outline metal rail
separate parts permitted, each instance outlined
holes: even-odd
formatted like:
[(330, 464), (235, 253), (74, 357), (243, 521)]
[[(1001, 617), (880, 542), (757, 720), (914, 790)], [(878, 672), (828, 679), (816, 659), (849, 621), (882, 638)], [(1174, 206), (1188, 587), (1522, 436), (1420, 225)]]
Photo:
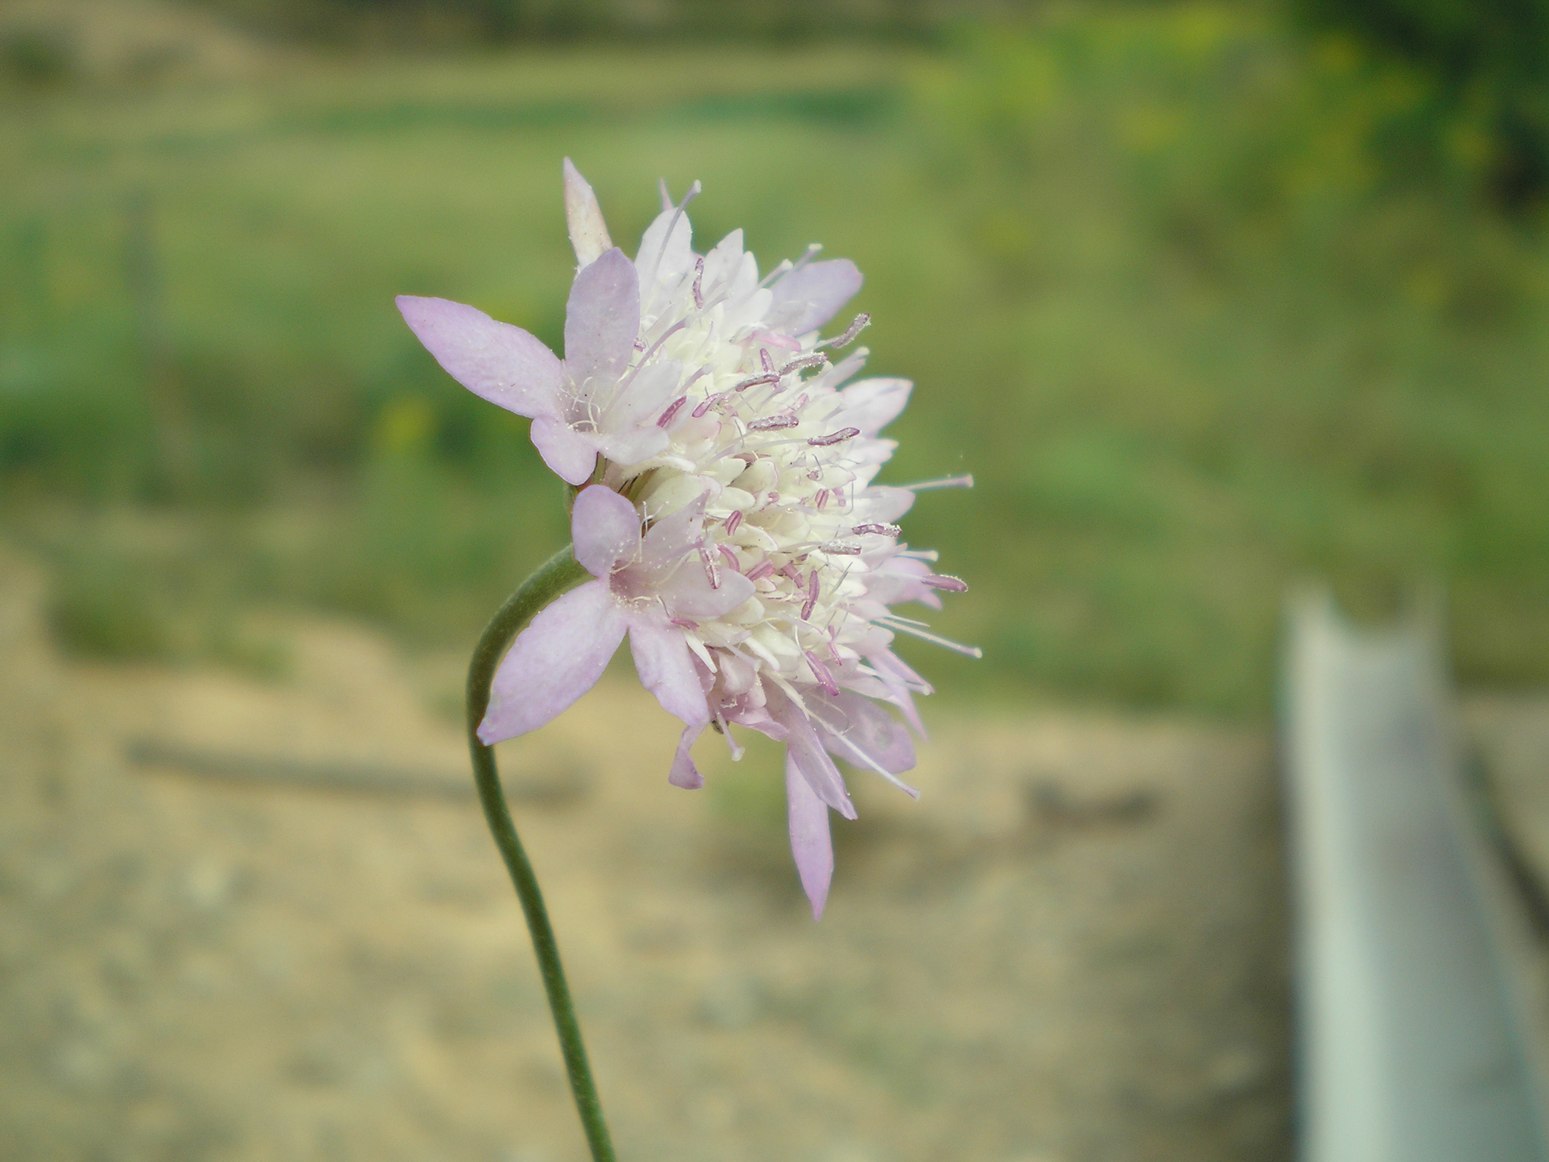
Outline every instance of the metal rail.
[(1359, 631), (1341, 618), (1326, 593), (1295, 600), (1290, 611), (1284, 713), (1284, 750), (1292, 839), (1297, 945), (1300, 1156), (1303, 1162), (1541, 1162), (1548, 1158), (1539, 1076), (1525, 1041), (1520, 995), (1512, 983), (1496, 871), (1464, 789), (1436, 618), (1420, 612), (1390, 631)]

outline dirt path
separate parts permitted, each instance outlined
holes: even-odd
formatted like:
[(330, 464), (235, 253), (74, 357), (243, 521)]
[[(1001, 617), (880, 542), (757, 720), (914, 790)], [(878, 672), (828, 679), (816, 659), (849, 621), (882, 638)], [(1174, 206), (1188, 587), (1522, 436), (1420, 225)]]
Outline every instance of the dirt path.
[[(543, 733), (503, 751), (533, 856), (548, 891), (622, 1157), (631, 1160), (818, 1162), (1069, 1162), (1288, 1159), (1287, 977), (1277, 812), (1268, 739), (1254, 732), (1095, 717), (970, 720), (930, 706), (934, 735), (922, 754), (919, 803), (857, 776), (858, 823), (844, 827), (829, 915), (813, 925), (788, 862), (773, 757), (761, 751), (734, 768), (703, 743), (710, 788), (690, 796), (664, 782), (675, 729), (648, 696), (619, 677)], [(583, 1156), (518, 911), (465, 783), (460, 739), (450, 708), (459, 660), (411, 663), (375, 634), (330, 621), (287, 621), (295, 673), (273, 684), (212, 670), (80, 666), (59, 659), (40, 628), (41, 578), (11, 556), (0, 559), (0, 1077), (0, 1157), (11, 1159), (571, 1162)], [(373, 778), (401, 772), (407, 787), (319, 790), (296, 780)]]

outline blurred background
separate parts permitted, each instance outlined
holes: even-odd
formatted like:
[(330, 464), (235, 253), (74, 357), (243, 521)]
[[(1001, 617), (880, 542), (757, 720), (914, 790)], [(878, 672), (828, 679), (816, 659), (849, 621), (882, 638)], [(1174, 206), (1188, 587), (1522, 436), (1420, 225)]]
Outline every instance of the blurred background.
[[(562, 502), (516, 419), (460, 390), (425, 355), (391, 307), (398, 292), (466, 300), (558, 346), (573, 259), (564, 233), (559, 160), (574, 157), (627, 250), (657, 208), (656, 181), (705, 184), (693, 216), (701, 247), (740, 225), (765, 268), (817, 241), (861, 266), (872, 371), (917, 381), (889, 480), (973, 472), (976, 489), (922, 496), (905, 531), (973, 585), (933, 626), (986, 647), (982, 662), (915, 650), (954, 748), (930, 796), (950, 801), (933, 824), (879, 818), (841, 854), (835, 910), (816, 933), (800, 915), (759, 756), (690, 820), (676, 799), (662, 805), (663, 892), (706, 892), (726, 831), (765, 854), (752, 891), (782, 932), (749, 984), (742, 904), (717, 904), (725, 964), (693, 936), (695, 912), (589, 894), (667, 925), (685, 1020), (726, 1044), (687, 1063), (669, 1102), (627, 1058), (669, 1034), (648, 1021), (630, 960), (668, 954), (575, 941), (590, 966), (626, 1126), (652, 1157), (1060, 1159), (1287, 1156), (1284, 953), (1269, 742), (1280, 606), (1289, 585), (1322, 576), (1354, 610), (1380, 616), (1416, 581), (1445, 587), (1456, 676), (1468, 687), (1524, 691), (1549, 680), (1549, 4), (1511, 0), (1011, 3), (1006, 0), (584, 0), (165, 0), (8, 0), (0, 14), (0, 524), (8, 649), (9, 850), (4, 989), (17, 1012), (2, 1048), (26, 1081), (0, 1114), (18, 1158), (578, 1157), (536, 1013), (531, 1064), (474, 1098), (424, 1079), (465, 1075), (540, 1005), (493, 855), (465, 811), (410, 828), (402, 805), (202, 784), (237, 752), (295, 762), (408, 761), (457, 778), (457, 667), (491, 609), (566, 537)], [(280, 852), (314, 927), (274, 900), (272, 941), (335, 958), (337, 998), (303, 1003), (305, 950), (269, 970), (247, 940)], [(626, 840), (581, 823), (614, 792), (559, 806), (538, 787), (539, 828), (593, 836), (551, 855), (582, 877), (621, 842), (614, 885), (640, 873)], [(287, 1036), (300, 1044), (244, 1074), (309, 1096), (271, 1097), (294, 1140), (210, 1080), (209, 1062)], [(341, 939), (381, 872), (424, 904), (423, 941), (403, 925)], [(847, 1031), (821, 1060), (726, 1080), (754, 1027), (769, 1054), (837, 1021)], [(384, 1026), (357, 979), (390, 993), (470, 980), (457, 1012), (421, 1007)], [(449, 899), (471, 915), (467, 948), (421, 964)], [(384, 745), (370, 683), (400, 694), (416, 739)], [(466, 862), (468, 884), (425, 892), (447, 852)], [(814, 1138), (779, 1146), (799, 1091)], [(900, 1004), (941, 1019), (895, 1045)], [(954, 1015), (939, 998), (968, 988), (994, 1000)], [(882, 958), (916, 984), (902, 997), (877, 982)], [(555, 769), (597, 764), (580, 736)], [(519, 1129), (541, 1111), (553, 1133), (524, 1146)], [(846, 859), (866, 913), (845, 916)], [(1046, 1009), (1030, 991), (1057, 978), (1067, 990)], [(228, 1026), (236, 979), (253, 1010)], [(644, 699), (620, 686), (609, 715)]]

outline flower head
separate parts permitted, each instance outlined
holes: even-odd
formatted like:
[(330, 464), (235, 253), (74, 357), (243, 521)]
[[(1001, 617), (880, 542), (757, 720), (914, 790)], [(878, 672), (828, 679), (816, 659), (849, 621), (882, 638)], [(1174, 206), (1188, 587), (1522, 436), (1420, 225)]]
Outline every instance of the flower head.
[(479, 735), (489, 745), (550, 721), (592, 686), (626, 635), (642, 682), (685, 725), (669, 777), (680, 787), (701, 785), (690, 747), (708, 725), (716, 728), (740, 755), (731, 727), (749, 728), (784, 743), (791, 843), (803, 887), (820, 915), (833, 869), (827, 812), (856, 815), (835, 758), (872, 770), (914, 795), (897, 777), (915, 764), (910, 734), (886, 707), (919, 729), (912, 698), (931, 687), (892, 652), (896, 634), (908, 633), (970, 654), (891, 609), (909, 601), (939, 609), (939, 594), (967, 586), (932, 569), (935, 554), (906, 548), (897, 524), (920, 488), (971, 483), (965, 478), (897, 488), (873, 482), (895, 445), (879, 433), (903, 409), (912, 385), (897, 378), (854, 379), (866, 361), (863, 347), (835, 362), (830, 353), (850, 346), (867, 321), (862, 314), (830, 340), (819, 331), (860, 287), (861, 275), (848, 260), (815, 261), (816, 248), (762, 277), (736, 230), (703, 255), (694, 253), (685, 205), (665, 202), (632, 261), (613, 245), (592, 189), (566, 161), (566, 210), (579, 268), (569, 297), (563, 361), (529, 333), (447, 300), (401, 297), (404, 319), (446, 370), (473, 392), (532, 420), (532, 440), (548, 466), (578, 490), (572, 511), (573, 553), (593, 578), (540, 611), (501, 663)]

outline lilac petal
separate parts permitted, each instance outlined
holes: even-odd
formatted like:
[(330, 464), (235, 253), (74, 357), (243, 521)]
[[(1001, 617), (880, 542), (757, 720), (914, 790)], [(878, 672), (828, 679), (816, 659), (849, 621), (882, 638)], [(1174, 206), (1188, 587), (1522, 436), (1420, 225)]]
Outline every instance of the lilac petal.
[(609, 249), (576, 275), (568, 301), (565, 329), (565, 368), (573, 383), (582, 387), (591, 378), (615, 379), (625, 370), (633, 354), (640, 323), (639, 283), (633, 265), (620, 249)]
[(620, 562), (632, 559), (638, 552), (641, 540), (640, 517), (631, 503), (617, 493), (601, 485), (590, 485), (576, 495), (572, 512), (572, 537), (574, 557), (595, 577), (607, 580)]
[(840, 415), (846, 423), (859, 427), (864, 435), (873, 436), (901, 413), (907, 403), (912, 387), (911, 381), (895, 378), (872, 378), (854, 383), (843, 389), (840, 396), (842, 402)]
[(833, 854), (827, 806), (812, 790), (799, 769), (793, 756), (787, 753), (786, 777), (789, 831), (793, 856), (803, 888), (811, 903), (815, 919), (820, 919), (825, 905), (833, 870)]
[(559, 360), (540, 340), (518, 327), (495, 321), (477, 308), (443, 299), (399, 295), (395, 302), (411, 330), (447, 373), (475, 394), (514, 413), (528, 418), (553, 412), (563, 373)]
[(488, 746), (539, 728), (565, 710), (596, 683), (625, 634), (626, 620), (604, 582), (593, 581), (565, 594), (539, 612), (518, 636), (495, 673), (488, 710), (478, 729), (478, 738)]
[(654, 694), (663, 708), (689, 726), (703, 728), (710, 720), (706, 695), (694, 666), (691, 653), (681, 630), (662, 622), (638, 616), (631, 619), (629, 627), (630, 646), (637, 672), (643, 685)]
[[(612, 445), (637, 444), (653, 448), (646, 455), (653, 455), (664, 448), (668, 440), (666, 430), (657, 422), (667, 407), (680, 393), (686, 374), (678, 361), (658, 359), (631, 373), (625, 386), (614, 394), (599, 416), (599, 435)], [(631, 459), (610, 450), (605, 453), (616, 462), (629, 463)]]
[(874, 701), (845, 690), (832, 701), (847, 723), (842, 735), (846, 743), (867, 756), (869, 764), (889, 774), (897, 774), (914, 768), (916, 760), (913, 744), (904, 726)]
[(578, 434), (562, 420), (552, 416), (538, 416), (531, 424), (530, 437), (546, 465), (567, 483), (577, 486), (584, 484), (590, 477), (596, 464), (596, 449), (593, 443)]
[(786, 731), (789, 761), (795, 765), (815, 795), (846, 818), (856, 818), (856, 813), (838, 769), (822, 746), (805, 710), (778, 692), (771, 691), (768, 704), (769, 712)]
[(563, 163), (565, 206), (569, 235), (580, 267), (588, 266), (613, 246), (593, 189), (567, 157)]
[[(664, 206), (663, 210), (648, 227), (643, 236), (636, 257), (636, 265), (642, 279), (653, 288), (685, 275), (694, 265), (691, 223), (681, 206)], [(699, 188), (696, 181), (682, 205), (686, 205)]]
[(911, 509), (917, 495), (910, 489), (884, 485), (873, 485), (866, 490), (865, 498), (867, 502), (864, 513), (864, 520), (886, 523), (894, 523)]
[(743, 575), (729, 568), (724, 561), (712, 557), (715, 578), (712, 583), (710, 567), (691, 557), (659, 587), (659, 592), (667, 606), (677, 615), (693, 619), (712, 619), (721, 617), (740, 606), (756, 592), (756, 586)]
[(703, 730), (703, 726), (686, 726), (680, 737), (669, 776), (669, 781), (672, 785), (685, 789), (697, 789), (703, 786), (703, 778), (692, 760), (690, 752), (693, 744)]
[(794, 334), (801, 334), (821, 326), (834, 316), (840, 307), (857, 293), (862, 283), (862, 275), (850, 260), (839, 259), (808, 263), (791, 271), (772, 284), (773, 302), (770, 317)]
[(703, 492), (694, 500), (673, 512), (658, 516), (643, 541), (640, 565), (655, 582), (660, 582), (668, 571), (677, 565), (682, 558), (702, 542), (702, 528), (706, 494)]

